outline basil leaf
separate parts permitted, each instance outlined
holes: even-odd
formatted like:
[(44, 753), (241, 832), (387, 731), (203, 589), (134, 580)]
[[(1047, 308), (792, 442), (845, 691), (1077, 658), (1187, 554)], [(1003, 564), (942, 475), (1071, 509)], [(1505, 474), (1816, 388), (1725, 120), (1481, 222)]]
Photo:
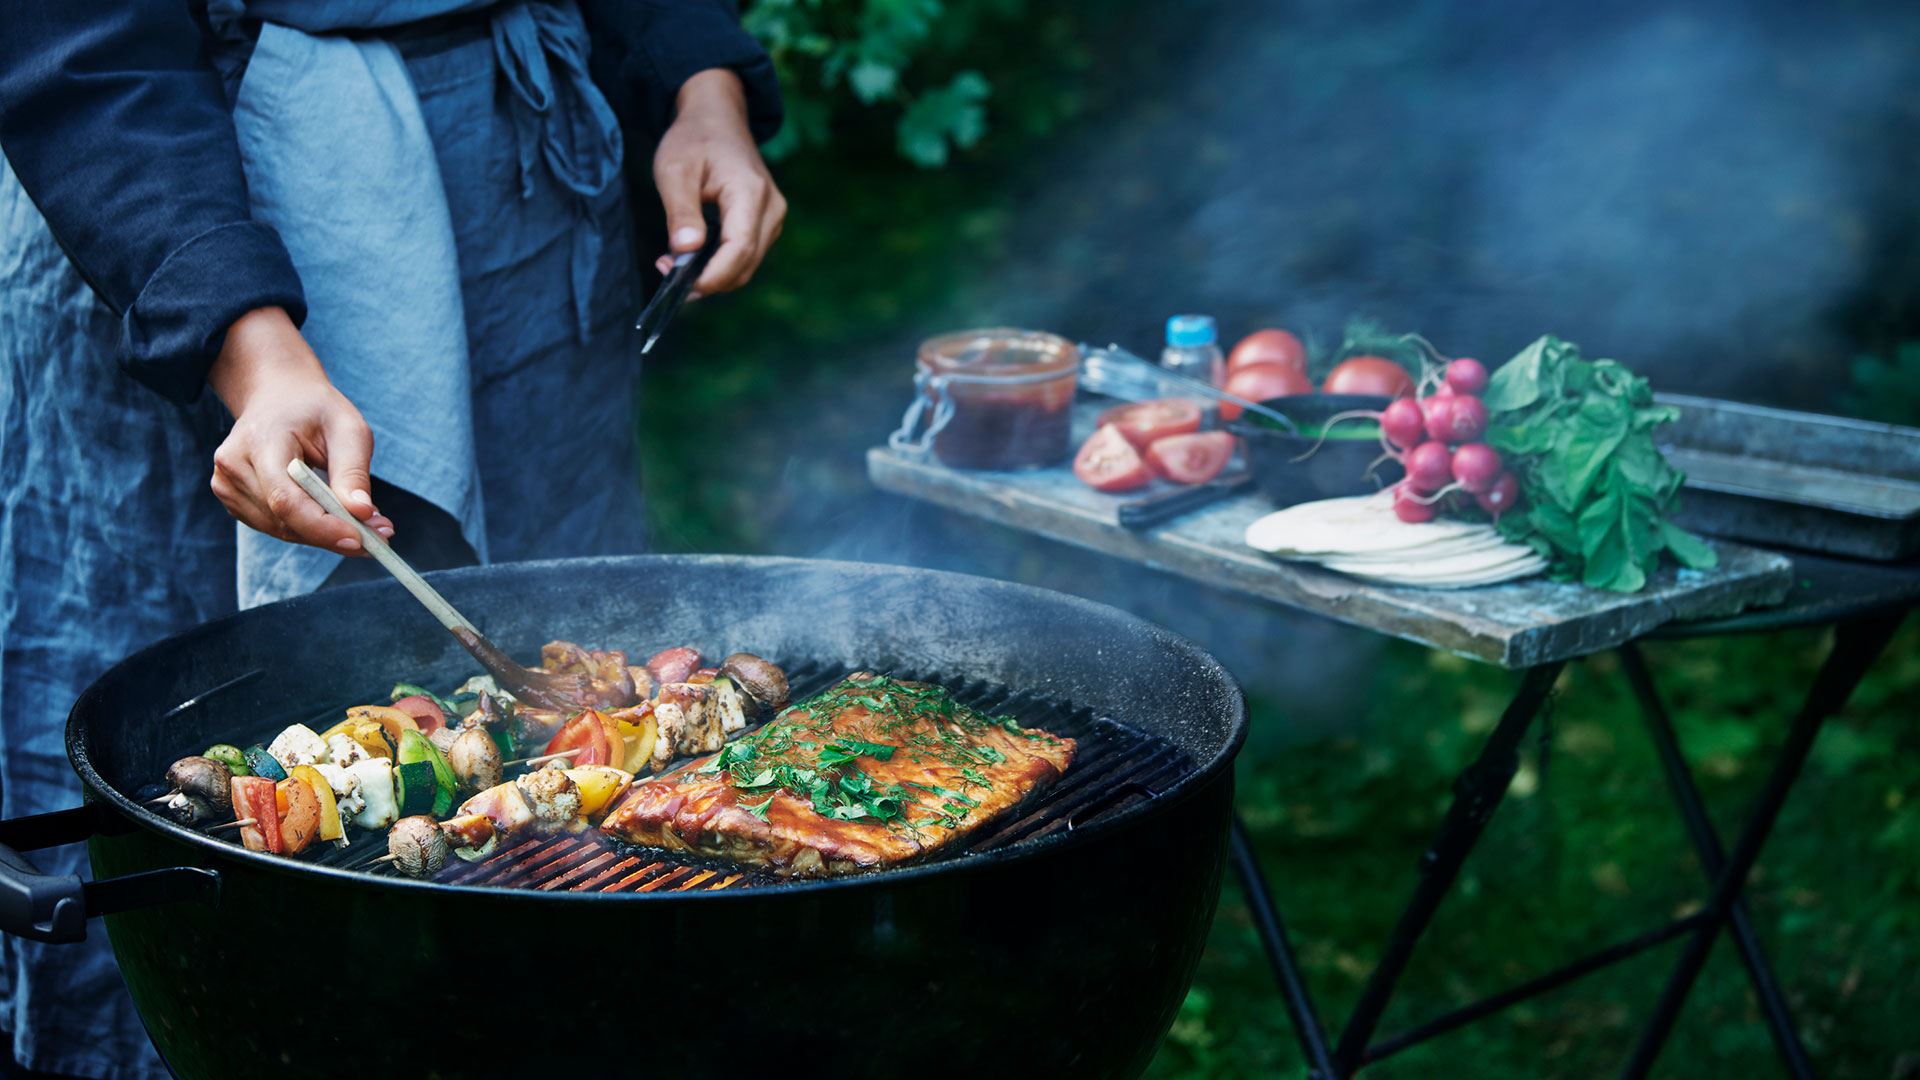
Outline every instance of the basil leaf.
[(1668, 521), (1662, 520), (1659, 524), (1663, 541), (1679, 562), (1690, 569), (1709, 569), (1717, 565), (1717, 553), (1715, 549), (1692, 534)]
[(1501, 412), (1522, 409), (1534, 403), (1541, 395), (1541, 370), (1550, 336), (1542, 336), (1493, 373), (1482, 399), (1490, 412)]

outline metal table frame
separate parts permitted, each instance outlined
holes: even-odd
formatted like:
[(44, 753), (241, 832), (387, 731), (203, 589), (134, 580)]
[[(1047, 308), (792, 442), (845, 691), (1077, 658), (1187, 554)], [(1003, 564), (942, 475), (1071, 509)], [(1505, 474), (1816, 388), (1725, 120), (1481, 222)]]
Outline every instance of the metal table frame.
[(1240, 820), (1234, 823), (1231, 856), (1310, 1071), (1317, 1080), (1347, 1078), (1370, 1064), (1675, 939), (1685, 943), (1620, 1075), (1639, 1078), (1648, 1074), (1723, 928), (1731, 932), (1784, 1067), (1795, 1078), (1815, 1075), (1779, 985), (1741, 898), (1742, 889), (1824, 722), (1842, 708), (1920, 596), (1920, 572), (1804, 558), (1796, 565), (1811, 579), (1809, 595), (1776, 609), (1710, 621), (1666, 627), (1650, 636), (1670, 638), (1714, 636), (1833, 624), (1835, 638), (1729, 851), (1712, 824), (1643, 655), (1631, 641), (1616, 650), (1708, 885), (1705, 902), (1691, 914), (1597, 950), (1566, 965), (1379, 1039), (1375, 1035), (1399, 978), (1518, 769), (1521, 743), (1535, 719), (1545, 712), (1565, 660), (1524, 669), (1519, 688), (1479, 753), (1454, 782), (1454, 798), (1421, 859), (1414, 889), (1336, 1040), (1323, 1026), (1256, 854)]

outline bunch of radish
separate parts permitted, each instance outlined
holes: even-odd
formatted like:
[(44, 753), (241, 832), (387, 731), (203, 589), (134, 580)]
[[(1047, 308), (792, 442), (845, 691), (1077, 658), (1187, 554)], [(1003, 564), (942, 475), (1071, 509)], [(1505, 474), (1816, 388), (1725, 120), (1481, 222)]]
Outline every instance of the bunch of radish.
[(1490, 375), (1479, 361), (1460, 357), (1431, 372), (1422, 382), (1423, 396), (1396, 399), (1378, 415), (1386, 452), (1401, 463), (1407, 475), (1393, 489), (1393, 508), (1400, 520), (1413, 523), (1431, 521), (1447, 502), (1469, 496), (1494, 519), (1513, 507), (1521, 492), (1518, 478), (1505, 468), (1499, 453), (1482, 441), (1490, 416), (1481, 398)]

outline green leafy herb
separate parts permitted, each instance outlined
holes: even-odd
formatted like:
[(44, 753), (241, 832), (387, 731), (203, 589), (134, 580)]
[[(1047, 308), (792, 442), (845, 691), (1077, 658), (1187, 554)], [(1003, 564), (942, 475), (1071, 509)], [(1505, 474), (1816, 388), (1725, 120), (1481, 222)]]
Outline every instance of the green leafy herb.
[(740, 807), (762, 821), (766, 821), (769, 806), (775, 798), (775, 794), (769, 794), (764, 800), (757, 804), (750, 804), (743, 801), (739, 803)]
[(1654, 430), (1678, 416), (1677, 409), (1655, 404), (1649, 383), (1614, 360), (1584, 360), (1576, 346), (1549, 335), (1540, 338), (1493, 373), (1483, 399), (1491, 415), (1487, 439), (1520, 479), (1524, 500), (1498, 520), (1499, 531), (1510, 540), (1528, 544), (1549, 560), (1552, 576), (1618, 592), (1640, 590), (1666, 550), (1687, 568), (1708, 568), (1717, 562), (1713, 549), (1669, 520), (1684, 476), (1668, 464), (1654, 441)]

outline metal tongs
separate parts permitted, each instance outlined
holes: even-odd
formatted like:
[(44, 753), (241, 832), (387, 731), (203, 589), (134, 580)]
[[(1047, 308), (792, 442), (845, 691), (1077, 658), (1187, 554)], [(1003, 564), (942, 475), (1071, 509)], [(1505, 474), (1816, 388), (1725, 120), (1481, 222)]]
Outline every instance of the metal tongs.
[(289, 463), (288, 473), (326, 512), (352, 525), (363, 547), (448, 629), (496, 681), (499, 687), (523, 702), (536, 707), (554, 709), (609, 708), (627, 704), (594, 687), (589, 676), (524, 668), (514, 662), (460, 613), (376, 533), (348, 511), (322, 479), (305, 462), (296, 459)]
[(720, 219), (716, 208), (708, 204), (703, 210), (706, 220), (706, 240), (699, 250), (674, 256), (672, 265), (659, 287), (638, 316), (636, 328), (643, 336), (641, 355), (650, 351), (667, 324), (683, 304), (690, 289), (721, 244)]
[(1081, 354), (1080, 385), (1091, 392), (1130, 401), (1144, 401), (1164, 396), (1166, 386), (1176, 387), (1182, 394), (1238, 405), (1246, 412), (1260, 415), (1292, 433), (1298, 433), (1298, 426), (1291, 418), (1259, 403), (1222, 390), (1208, 382), (1168, 370), (1115, 344), (1099, 347), (1083, 344), (1079, 346)]

